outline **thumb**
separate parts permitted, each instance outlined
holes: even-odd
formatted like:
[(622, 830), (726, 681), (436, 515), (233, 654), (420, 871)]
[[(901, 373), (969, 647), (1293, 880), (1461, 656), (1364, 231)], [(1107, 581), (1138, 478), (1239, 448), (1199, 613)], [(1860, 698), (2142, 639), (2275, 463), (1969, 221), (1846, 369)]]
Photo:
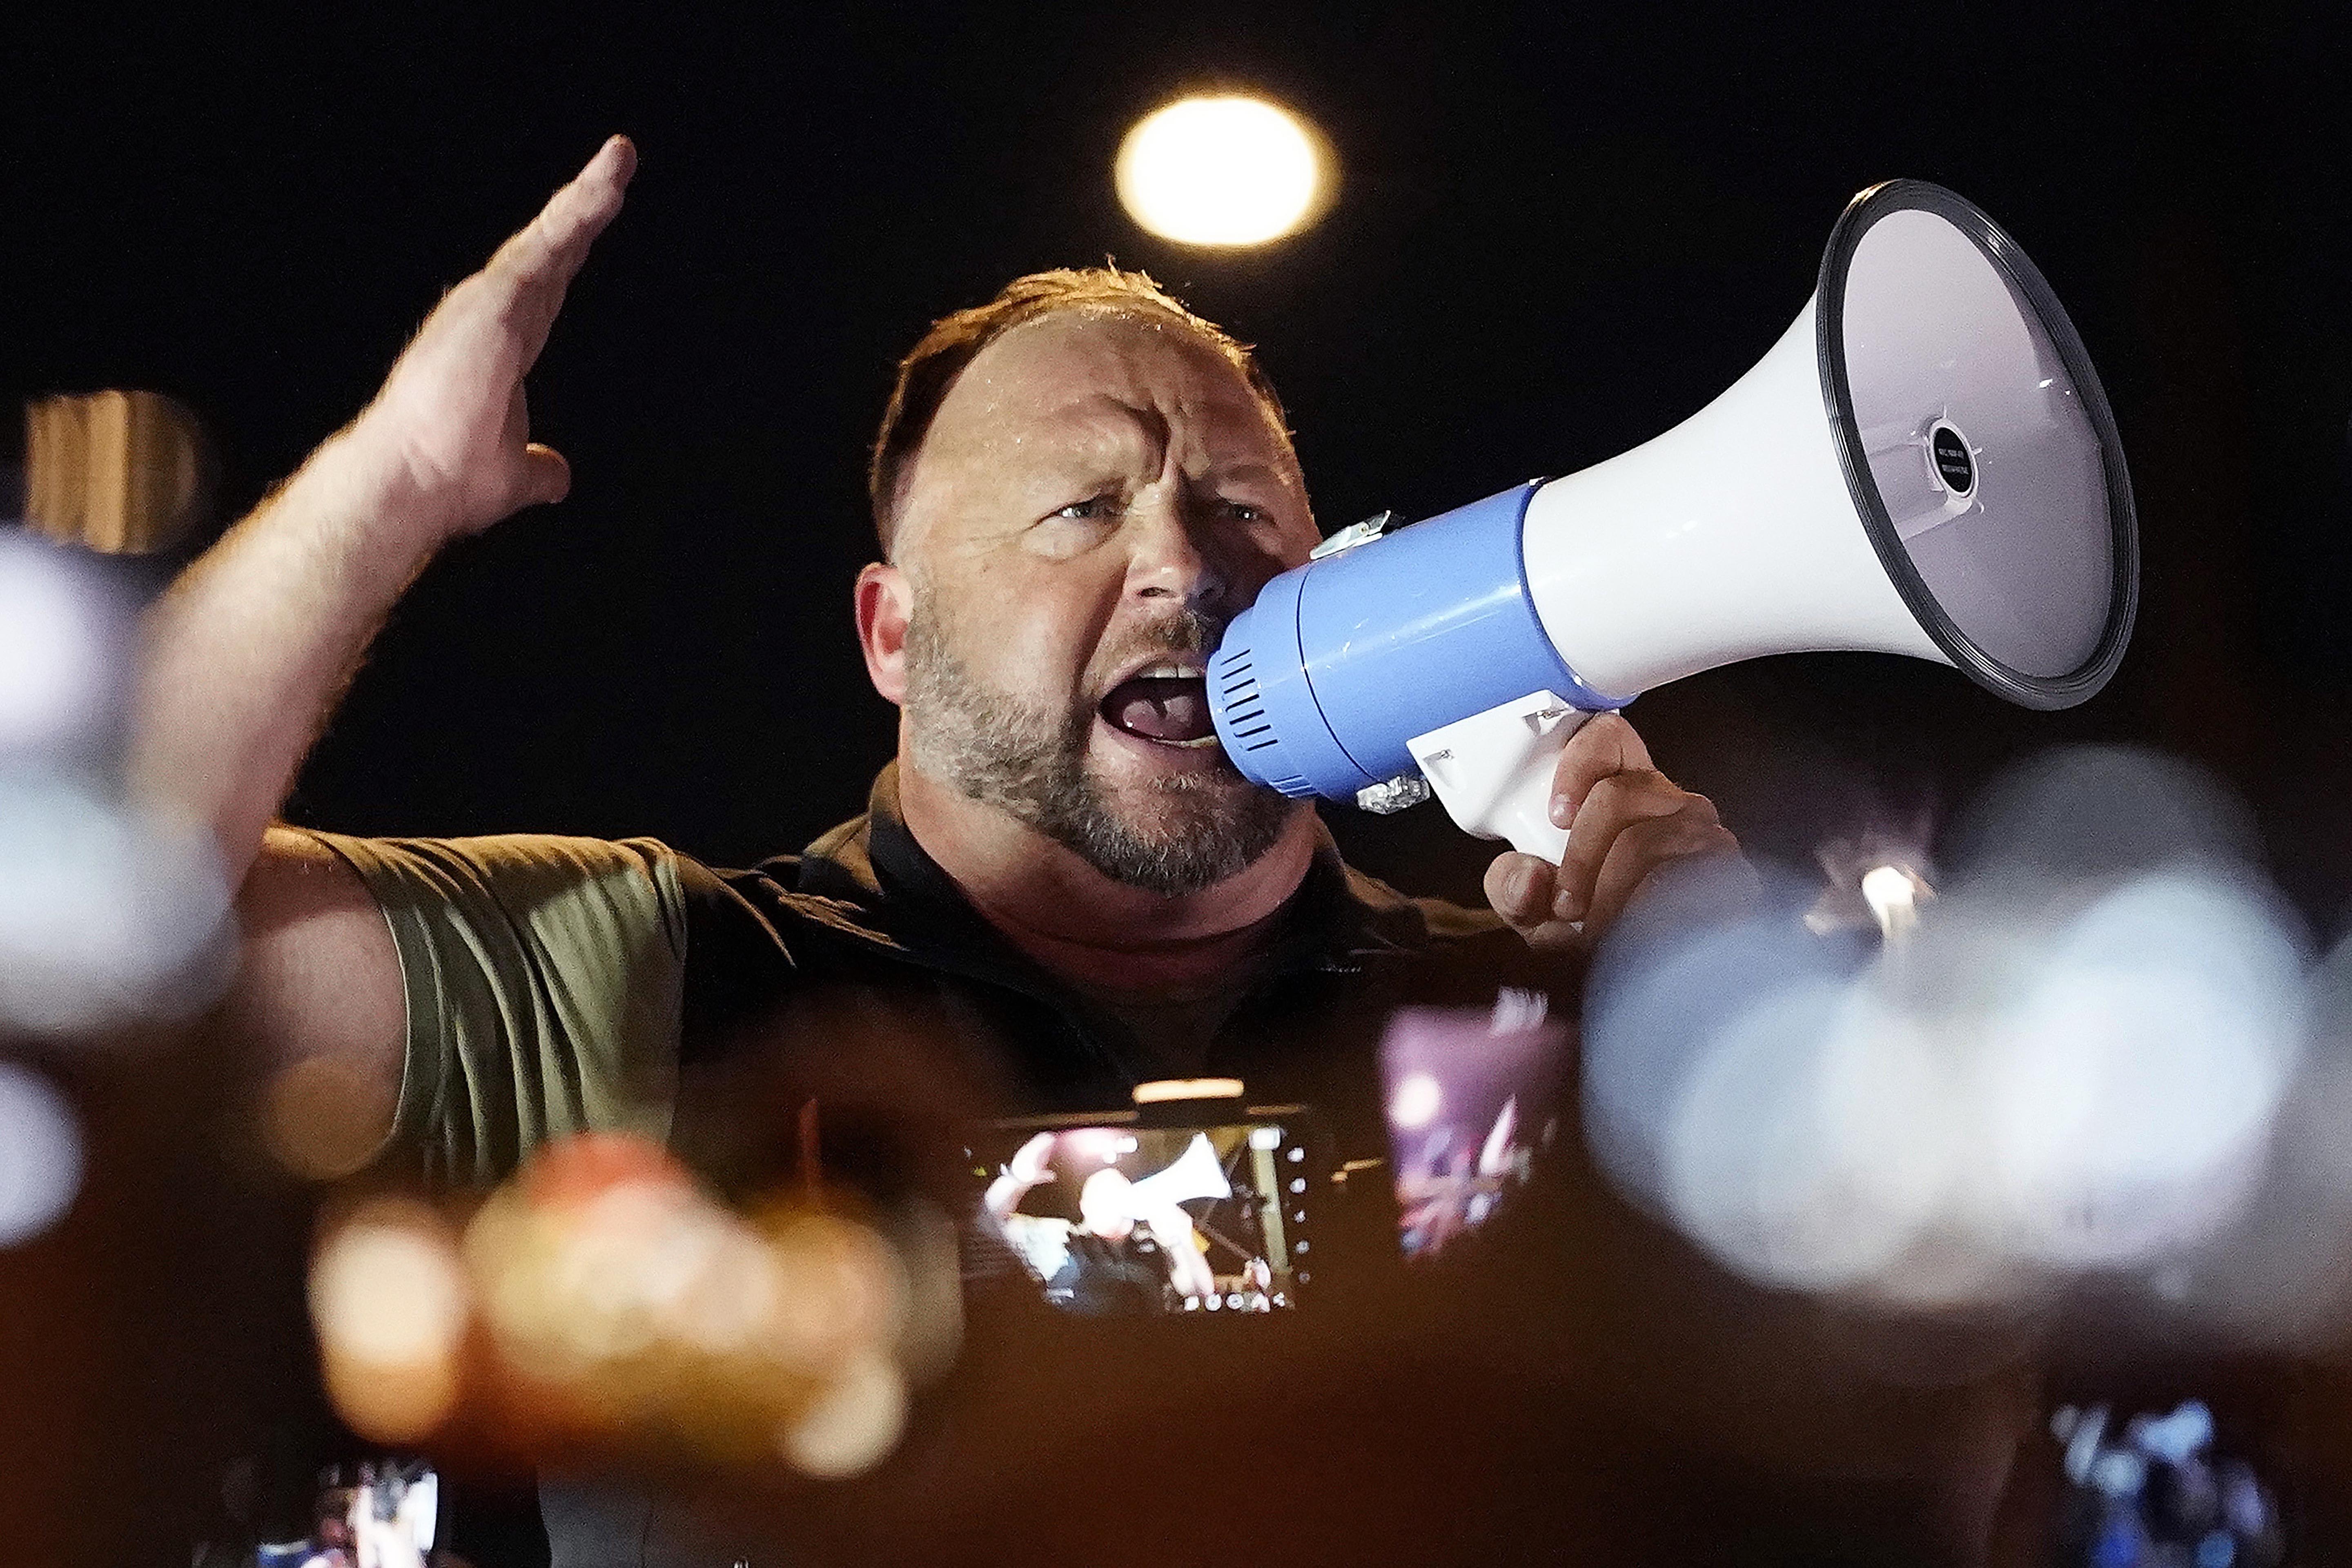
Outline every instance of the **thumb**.
[(562, 500), (571, 489), (571, 473), (567, 460), (560, 453), (542, 444), (531, 443), (525, 448), (523, 471), (518, 489), (516, 509)]

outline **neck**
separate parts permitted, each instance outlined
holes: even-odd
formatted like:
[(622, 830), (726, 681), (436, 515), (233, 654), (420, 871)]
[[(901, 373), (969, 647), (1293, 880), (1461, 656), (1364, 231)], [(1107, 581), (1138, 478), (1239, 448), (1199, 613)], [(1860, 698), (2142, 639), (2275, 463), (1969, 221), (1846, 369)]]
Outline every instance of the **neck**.
[(1181, 987), (1212, 981), (1252, 957), (1264, 935), (1263, 926), (1301, 886), (1318, 841), (1311, 807), (1302, 804), (1271, 849), (1235, 875), (1195, 893), (1167, 897), (1113, 880), (1066, 847), (1003, 811), (914, 770), (902, 755), (898, 777), (899, 805), (907, 828), (995, 929), (1050, 972), (1082, 985), (1136, 991)]

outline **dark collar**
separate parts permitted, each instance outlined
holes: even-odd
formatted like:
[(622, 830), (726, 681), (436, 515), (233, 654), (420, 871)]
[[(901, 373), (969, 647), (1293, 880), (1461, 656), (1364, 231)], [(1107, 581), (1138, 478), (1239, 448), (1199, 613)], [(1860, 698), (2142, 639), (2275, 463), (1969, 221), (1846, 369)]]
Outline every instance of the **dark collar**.
[[(947, 872), (923, 849), (903, 822), (893, 762), (876, 777), (866, 815), (839, 826), (811, 844), (797, 861), (795, 889), (842, 905), (860, 927), (898, 946), (918, 960), (1055, 996), (1069, 988), (1009, 942), (976, 910)], [(1348, 867), (1318, 819), (1316, 849), (1302, 884), (1280, 910), (1267, 975), (1358, 967), (1368, 956), (1424, 950), (1451, 939), (1477, 938), (1505, 930), (1498, 918), (1433, 900), (1410, 899)]]

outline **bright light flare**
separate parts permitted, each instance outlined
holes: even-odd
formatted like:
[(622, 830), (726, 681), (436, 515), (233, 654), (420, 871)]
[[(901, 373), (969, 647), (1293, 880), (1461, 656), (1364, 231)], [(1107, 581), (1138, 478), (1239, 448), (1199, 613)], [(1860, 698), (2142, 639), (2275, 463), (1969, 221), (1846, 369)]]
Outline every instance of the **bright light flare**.
[[(907, 1370), (936, 1371), (952, 1352), (959, 1321), (935, 1289), (919, 1289), (902, 1254), (867, 1225), (793, 1202), (744, 1216), (715, 1202), (660, 1145), (631, 1135), (598, 1131), (555, 1143), (477, 1212), (467, 1231), (463, 1253), (481, 1289), (491, 1343), (504, 1363), (538, 1386), (537, 1414), (551, 1425), (621, 1433), (663, 1429), (688, 1436), (713, 1453), (777, 1452), (827, 1478), (866, 1468), (895, 1442), (902, 1422)], [(954, 1289), (952, 1262), (917, 1226), (915, 1244)], [(877, 1362), (888, 1373), (887, 1390), (871, 1371)]]
[(770, 1466), (787, 1461), (814, 1478), (838, 1478), (867, 1469), (893, 1447), (905, 1426), (908, 1385), (943, 1372), (961, 1332), (953, 1227), (919, 1206), (895, 1213), (892, 1236), (797, 1195), (746, 1215), (718, 1202), (657, 1142), (634, 1134), (597, 1131), (554, 1141), (478, 1206), (462, 1230), (420, 1204), (381, 1201), (331, 1226), (314, 1259), (309, 1296), (329, 1393), (352, 1426), (379, 1442), (407, 1442), (488, 1421), (504, 1440), (533, 1454), (686, 1444), (705, 1458)]
[(420, 1205), (387, 1203), (365, 1208), (332, 1231), (319, 1250), (310, 1275), (309, 1299), (330, 1394), (352, 1428), (380, 1442), (415, 1441), (440, 1426), (456, 1405), (460, 1382), (459, 1355), (470, 1313), (470, 1289), (453, 1237), (438, 1216)]
[(1436, 1079), (1427, 1072), (1414, 1072), (1399, 1080), (1390, 1101), (1389, 1115), (1391, 1121), (1399, 1128), (1412, 1131), (1427, 1126), (1438, 1113), (1443, 1102), (1443, 1090)]
[(13, 1247), (41, 1235), (67, 1211), (79, 1190), (83, 1168), (81, 1142), (73, 1111), (60, 1094), (38, 1075), (14, 1064), (0, 1060), (0, 1247)]
[(1892, 939), (1907, 933), (1916, 923), (1922, 889), (1911, 873), (1894, 865), (1881, 865), (1864, 874), (1859, 889), (1883, 935)]
[(142, 1016), (180, 1016), (212, 998), (226, 973), (229, 899), (209, 837), (150, 818), (81, 776), (69, 773), (0, 772), (0, 1026), (40, 1036), (95, 1031)]
[(1991, 1160), (1987, 1194), (2000, 1199), (2011, 1244), (2043, 1260), (2068, 1265), (2128, 1264), (2199, 1240), (2230, 1218), (2257, 1174), (2281, 1098), (2296, 1066), (2299, 955), (2263, 905), (2226, 882), (2176, 874), (2129, 883), (2067, 922), (1991, 1026), (1981, 1083)]
[(1161, 237), (1190, 245), (1234, 247), (1263, 244), (1293, 233), (1318, 215), (1328, 199), (1330, 173), (1318, 139), (1301, 120), (1271, 103), (1244, 95), (1186, 98), (1153, 112), (1130, 130), (1117, 156), (1116, 184), (1121, 202), (1139, 226)]
[[(2351, 1215), (2299, 1198), (2343, 1181), (2308, 1134), (2298, 1097), (2339, 1107), (2352, 1097), (2352, 1053), (2332, 1077), (2314, 1078), (2304, 948), (2276, 894), (2235, 855), (2230, 803), (2177, 765), (2125, 752), (2075, 752), (2039, 760), (1992, 795), (1970, 870), (1931, 905), (1916, 873), (1887, 860), (1854, 879), (1892, 942), (1867, 950), (1809, 934), (1799, 888), (1759, 913), (1632, 927), (1595, 980), (1589, 1005), (1585, 1089), (1591, 1145), (1614, 1178), (1731, 1268), (1761, 1282), (1920, 1308), (2011, 1303), (2090, 1271), (2137, 1271), (2169, 1306), (2207, 1315), (2224, 1292), (2232, 1321), (2308, 1321), (2318, 1289), (2293, 1258), (2341, 1246), (2263, 1219), (2287, 1202), (2336, 1226)], [(2294, 1189), (2278, 1189), (2281, 1150), (2309, 1169)], [(2054, 836), (2052, 818), (2090, 826)]]
[(50, 754), (85, 751), (110, 734), (118, 717), (121, 673), (128, 666), (128, 621), (123, 610), (68, 563), (64, 554), (16, 534), (0, 535), (0, 753), (34, 752)]
[(897, 1366), (881, 1354), (866, 1353), (848, 1363), (810, 1406), (778, 1428), (778, 1448), (796, 1469), (819, 1479), (844, 1479), (869, 1469), (891, 1450), (904, 1429), (908, 1402), (905, 1382)]

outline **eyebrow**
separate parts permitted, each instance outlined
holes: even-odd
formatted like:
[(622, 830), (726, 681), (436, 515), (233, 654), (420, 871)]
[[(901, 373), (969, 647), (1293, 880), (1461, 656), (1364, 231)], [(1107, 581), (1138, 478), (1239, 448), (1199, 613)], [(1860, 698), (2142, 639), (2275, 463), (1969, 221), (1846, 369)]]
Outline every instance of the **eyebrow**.
[(1255, 480), (1278, 485), (1282, 482), (1283, 477), (1279, 470), (1265, 462), (1248, 461), (1215, 469), (1213, 476), (1230, 479)]
[[(1163, 452), (1171, 435), (1166, 416), (1157, 408), (1134, 405), (1110, 392), (1092, 392), (1037, 411), (1045, 423), (1042, 446), (1061, 457), (1085, 461), (1097, 455), (1105, 439), (1122, 443), (1139, 437)], [(1282, 485), (1285, 477), (1278, 466), (1250, 458), (1234, 464), (1213, 464), (1209, 479)], [(1071, 432), (1057, 422), (1074, 417), (1082, 423), (1080, 432)]]

